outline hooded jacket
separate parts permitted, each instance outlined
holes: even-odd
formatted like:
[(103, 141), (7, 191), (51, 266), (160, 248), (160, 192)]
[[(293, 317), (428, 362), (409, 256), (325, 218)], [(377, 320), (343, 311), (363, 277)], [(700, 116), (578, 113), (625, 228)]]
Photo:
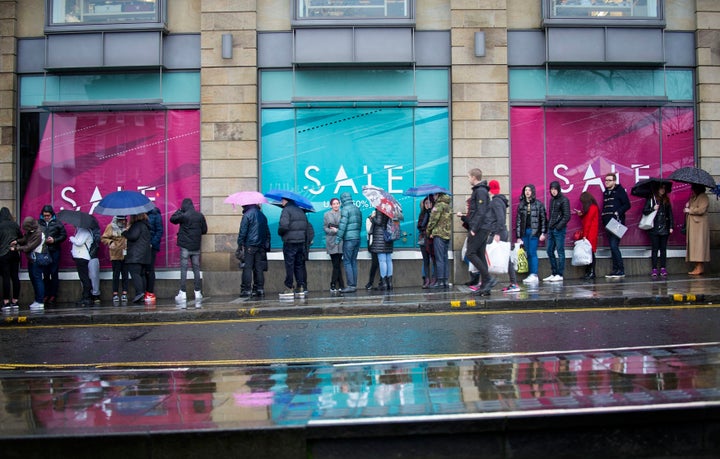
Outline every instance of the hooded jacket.
[(491, 226), (491, 236), (496, 234), (500, 235), (501, 240), (508, 242), (508, 231), (506, 223), (506, 219), (507, 209), (509, 206), (508, 200), (506, 196), (502, 194), (497, 194), (491, 198), (490, 209), (488, 219), (489, 226)]
[(6, 256), (10, 251), (11, 242), (20, 239), (22, 236), (19, 226), (13, 219), (9, 209), (3, 206), (0, 210), (0, 256)]
[(338, 243), (345, 240), (359, 240), (360, 238), (363, 219), (361, 210), (354, 204), (351, 194), (347, 192), (343, 192), (340, 197), (341, 203), (340, 220), (337, 234), (336, 235), (336, 242)]
[(451, 201), (450, 196), (444, 193), (439, 193), (432, 208), (426, 230), (427, 237), (439, 237), (443, 239), (449, 240), (451, 236), (452, 226), (452, 210), (450, 205)]
[(314, 237), (314, 230), (308, 220), (305, 212), (296, 205), (294, 201), (289, 200), (283, 208), (279, 220), (278, 233), (285, 244), (293, 243), (294, 244), (309, 244)]
[[(49, 252), (55, 252), (60, 250), (61, 243), (67, 239), (67, 232), (63, 224), (57, 220), (54, 210), (51, 205), (45, 205), (40, 214), (38, 221), (39, 226), (45, 235), (46, 243)], [(50, 221), (46, 222), (42, 216), (44, 212), (51, 213), (52, 217)], [(53, 237), (53, 243), (46, 242), (49, 237)]]
[(389, 219), (390, 218), (381, 212), (376, 210), (373, 217), (372, 213), (368, 218), (371, 222), (372, 241), (368, 249), (369, 253), (393, 253), (393, 241), (386, 241), (384, 237), (384, 232)]
[(109, 253), (111, 261), (117, 261), (124, 260), (125, 256), (125, 252), (127, 249), (127, 241), (121, 234), (127, 228), (123, 226), (118, 225), (118, 217), (113, 217), (112, 222), (107, 225), (101, 237), (101, 242), (109, 247)]
[(185, 198), (182, 202), (181, 207), (170, 218), (171, 223), (179, 225), (177, 236), (177, 245), (189, 251), (195, 252), (201, 250), (201, 239), (202, 235), (207, 233), (207, 224), (204, 215), (196, 210), (192, 201), (190, 198)]
[(127, 251), (125, 258), (125, 263), (150, 264), (152, 259), (151, 237), (150, 225), (147, 220), (138, 220), (131, 224), (131, 226), (125, 231), (121, 235), (127, 239)]
[(237, 240), (238, 247), (258, 247), (267, 250), (270, 248), (270, 242), (271, 236), (266, 216), (264, 214), (258, 206), (254, 205), (243, 206), (243, 214)]
[[(520, 196), (520, 201), (518, 205), (516, 217), (515, 230), (517, 238), (523, 238), (525, 235), (528, 217), (530, 215), (531, 233), (531, 237), (538, 237), (543, 234), (547, 233), (547, 219), (545, 206), (542, 202), (536, 199), (536, 190), (533, 184), (523, 186)], [(524, 191), (528, 186), (531, 190), (531, 195), (529, 200), (525, 198)]]
[(18, 240), (17, 250), (24, 252), (29, 262), (32, 262), (32, 252), (36, 250), (43, 240), (43, 236), (41, 231), (39, 231), (39, 226), (37, 220), (32, 217), (28, 216), (23, 221), (22, 229), (24, 233), (23, 237)]
[(151, 245), (154, 250), (159, 251), (162, 238), (164, 231), (163, 225), (162, 218), (160, 211), (157, 207), (155, 207), (147, 213), (148, 218), (148, 222), (150, 226), (151, 232)]
[(560, 231), (566, 229), (568, 223), (571, 217), (569, 199), (562, 193), (559, 182), (553, 181), (550, 185), (550, 189), (555, 189), (559, 191), (555, 197), (551, 196), (549, 207), (548, 229)]

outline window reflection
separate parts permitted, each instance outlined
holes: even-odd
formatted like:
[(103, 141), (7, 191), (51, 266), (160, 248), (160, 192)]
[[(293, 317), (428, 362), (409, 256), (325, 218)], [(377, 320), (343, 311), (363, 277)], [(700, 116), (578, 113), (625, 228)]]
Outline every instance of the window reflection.
[(658, 0), (551, 0), (551, 17), (598, 18), (659, 18)]
[(101, 24), (155, 22), (159, 22), (159, 0), (52, 0), (51, 5), (52, 16), (51, 25)]
[(299, 19), (387, 19), (410, 18), (409, 0), (297, 0), (297, 14)]

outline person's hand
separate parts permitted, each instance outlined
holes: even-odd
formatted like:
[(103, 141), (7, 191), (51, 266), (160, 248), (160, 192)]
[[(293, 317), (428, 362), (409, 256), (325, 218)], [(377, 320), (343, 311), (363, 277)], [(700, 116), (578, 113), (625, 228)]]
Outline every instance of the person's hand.
[(523, 244), (523, 240), (520, 238), (518, 238), (516, 242), (517, 245), (521, 245)]
[(496, 242), (500, 242), (500, 238), (501, 239), (499, 234), (495, 234), (493, 238), (494, 241)]
[(654, 210), (658, 210), (659, 209), (659, 205), (657, 203), (653, 208)]
[(50, 236), (46, 238), (46, 242), (49, 244), (53, 244), (54, 242), (54, 238), (51, 236)]
[(541, 234), (539, 237), (539, 241), (541, 241), (541, 242), (545, 240), (546, 238), (544, 234)]
[(475, 236), (475, 232), (471, 230), (470, 232), (471, 236)]
[(686, 205), (684, 209), (684, 213), (686, 213), (686, 214), (690, 212), (690, 210), (688, 206)]

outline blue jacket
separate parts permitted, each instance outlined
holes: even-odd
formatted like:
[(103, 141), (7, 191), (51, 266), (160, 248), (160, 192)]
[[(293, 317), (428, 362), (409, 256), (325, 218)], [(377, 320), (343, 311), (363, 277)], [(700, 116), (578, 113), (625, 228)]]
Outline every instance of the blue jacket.
[(151, 232), (151, 245), (153, 250), (160, 251), (160, 246), (161, 240), (164, 232), (162, 218), (160, 211), (156, 206), (155, 208), (148, 212), (147, 214)]
[(271, 236), (266, 216), (264, 214), (257, 205), (243, 206), (243, 214), (237, 240), (238, 247), (242, 246), (249, 247), (261, 247), (266, 250), (269, 250)]

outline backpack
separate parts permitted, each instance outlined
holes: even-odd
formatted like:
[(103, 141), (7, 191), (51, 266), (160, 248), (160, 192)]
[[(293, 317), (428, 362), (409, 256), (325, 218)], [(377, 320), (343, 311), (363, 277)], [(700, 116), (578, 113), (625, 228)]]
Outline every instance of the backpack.
[(399, 239), (401, 235), (400, 225), (399, 221), (393, 219), (389, 219), (384, 230), (383, 235), (386, 242), (391, 242)]

